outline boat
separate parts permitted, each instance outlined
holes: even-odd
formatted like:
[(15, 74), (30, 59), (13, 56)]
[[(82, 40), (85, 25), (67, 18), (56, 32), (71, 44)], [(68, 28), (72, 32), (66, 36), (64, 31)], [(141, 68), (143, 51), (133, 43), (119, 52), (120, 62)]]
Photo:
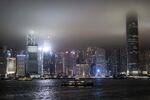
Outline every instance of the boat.
[(83, 86), (94, 86), (94, 85), (93, 81), (88, 81), (78, 80), (74, 80), (72, 81), (68, 81), (62, 82), (61, 86), (76, 86), (74, 87)]
[(31, 81), (33, 79), (30, 77), (21, 77), (17, 79), (20, 81)]

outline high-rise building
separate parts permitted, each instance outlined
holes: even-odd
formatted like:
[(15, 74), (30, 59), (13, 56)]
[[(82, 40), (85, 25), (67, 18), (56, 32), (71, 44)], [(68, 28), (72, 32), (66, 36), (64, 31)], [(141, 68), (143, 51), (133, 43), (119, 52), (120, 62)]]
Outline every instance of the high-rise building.
[(77, 77), (80, 78), (78, 77), (83, 78), (89, 78), (90, 76), (90, 66), (87, 64), (76, 64), (75, 68), (74, 69), (74, 73), (75, 77)]
[(75, 55), (75, 51), (67, 50), (69, 51), (65, 51), (63, 57), (63, 70), (64, 72), (63, 73), (68, 76), (72, 76), (73, 74), (73, 70), (75, 62), (76, 64)]
[(21, 52), (22, 53), (17, 54), (16, 60), (17, 66), (17, 71), (16, 75), (20, 76), (24, 76), (26, 71), (26, 62), (27, 64), (26, 60), (27, 62), (27, 57), (25, 53)]
[(55, 54), (54, 53), (52, 54), (48, 53), (44, 53), (43, 58), (43, 74), (54, 75), (55, 73)]
[(39, 73), (38, 62), (38, 48), (37, 39), (34, 33), (35, 32), (32, 32), (28, 34), (27, 37), (26, 45), (27, 49), (27, 54), (28, 52), (27, 56), (28, 60), (27, 58), (27, 64), (26, 73), (34, 74), (38, 74)]
[(6, 69), (5, 78), (14, 77), (16, 74), (16, 51), (15, 51), (11, 49), (7, 50), (5, 50), (6, 64)]
[(107, 51), (107, 71), (108, 75), (125, 74), (126, 74), (127, 70), (127, 62), (126, 53), (126, 49), (122, 48), (113, 48), (115, 49), (111, 49)]
[(142, 75), (146, 75), (150, 74), (150, 49), (147, 49), (143, 48), (145, 49), (140, 49), (139, 58), (139, 63), (140, 61), (139, 68), (139, 74)]
[(120, 63), (120, 67), (118, 71), (123, 74), (126, 74), (127, 72), (127, 49), (125, 48), (120, 48), (119, 51), (120, 55), (119, 53), (120, 58), (119, 56), (120, 60), (119, 58)]
[(105, 50), (101, 48), (97, 48), (95, 52), (96, 61), (95, 62), (96, 66), (95, 64), (95, 69), (93, 70), (95, 75), (95, 76), (100, 77), (104, 77), (106, 74), (106, 61), (105, 54)]
[(6, 60), (7, 62), (5, 55), (6, 57), (4, 49), (3, 48), (2, 46), (0, 49), (0, 76), (3, 77), (5, 76), (6, 70)]
[(62, 75), (63, 73), (63, 57), (64, 53), (63, 52), (60, 52), (56, 53), (56, 58), (55, 56), (56, 60), (55, 59), (56, 69), (55, 67), (56, 70), (56, 74), (58, 75)]
[(127, 39), (127, 58), (128, 74), (131, 75), (138, 75), (139, 58), (139, 50), (138, 35), (138, 20), (137, 13), (135, 12), (129, 12), (126, 17), (126, 27), (127, 37), (126, 35)]
[(114, 75), (119, 74), (120, 66), (121, 68), (120, 63), (120, 53), (119, 49), (112, 49), (106, 52), (108, 52), (109, 53), (107, 59), (108, 57), (107, 61), (107, 65), (108, 75)]
[(14, 57), (7, 57), (7, 63), (6, 74), (9, 75), (15, 75), (16, 73), (16, 58)]
[(39, 64), (41, 67), (41, 74), (43, 75), (47, 75), (45, 76), (50, 75), (54, 75), (55, 73), (55, 53), (53, 52), (52, 51), (50, 43), (50, 41), (49, 37), (43, 41), (40, 45), (42, 47), (39, 47), (39, 55), (40, 53), (39, 57), (40, 59), (39, 60)]

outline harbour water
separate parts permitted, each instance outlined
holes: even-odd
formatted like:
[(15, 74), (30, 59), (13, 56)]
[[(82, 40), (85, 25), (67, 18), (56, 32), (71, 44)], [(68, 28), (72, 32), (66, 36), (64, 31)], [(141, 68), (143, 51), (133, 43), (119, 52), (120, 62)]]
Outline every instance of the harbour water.
[(55, 79), (50, 79), (48, 80), (41, 80), (23, 81), (11, 80), (0, 81), (0, 100), (150, 100), (150, 80), (146, 79), (147, 80), (141, 79), (143, 80), (135, 79), (121, 79), (123, 80), (115, 79), (92, 79), (94, 83), (94, 86), (92, 87), (61, 87), (61, 83), (65, 80), (63, 79), (59, 79), (61, 80)]

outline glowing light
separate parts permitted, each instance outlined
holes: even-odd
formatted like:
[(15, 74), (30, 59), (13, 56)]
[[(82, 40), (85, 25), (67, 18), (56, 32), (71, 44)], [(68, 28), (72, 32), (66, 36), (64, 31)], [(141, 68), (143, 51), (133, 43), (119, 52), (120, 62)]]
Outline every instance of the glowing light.
[(41, 47), (39, 47), (38, 50), (41, 51), (44, 49)]
[(133, 74), (138, 74), (138, 71), (132, 71)]
[(67, 51), (64, 53), (68, 54), (70, 52)]
[(71, 52), (74, 56), (75, 52), (75, 51), (71, 51)]
[(51, 50), (50, 47), (46, 46), (43, 47), (43, 52), (49, 52)]
[(11, 71), (7, 72), (7, 74), (14, 74), (16, 72), (14, 71)]
[(129, 70), (127, 70), (127, 75), (129, 75)]
[(100, 71), (98, 68), (97, 70), (98, 74)]
[(52, 51), (51, 47), (48, 43), (44, 43), (43, 46), (41, 46), (37, 49), (41, 52), (45, 52), (45, 53), (49, 52), (52, 53)]
[(8, 56), (11, 56), (11, 53), (9, 51)]
[(23, 57), (27, 55), (18, 55), (16, 56), (20, 57), (24, 56)]
[(30, 34), (34, 34), (35, 33), (34, 30), (30, 30)]
[(148, 74), (148, 72), (146, 71), (142, 71), (142, 74)]

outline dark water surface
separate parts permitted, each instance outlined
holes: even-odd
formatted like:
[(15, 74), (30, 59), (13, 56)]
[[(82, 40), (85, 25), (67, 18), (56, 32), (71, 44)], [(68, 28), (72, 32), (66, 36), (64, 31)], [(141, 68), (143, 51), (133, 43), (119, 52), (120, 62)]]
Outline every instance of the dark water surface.
[(121, 80), (105, 79), (101, 79), (93, 80), (95, 85), (94, 87), (61, 87), (60, 85), (63, 80), (51, 79), (49, 80), (43, 80), (23, 81), (0, 81), (0, 100), (150, 100), (150, 80)]

